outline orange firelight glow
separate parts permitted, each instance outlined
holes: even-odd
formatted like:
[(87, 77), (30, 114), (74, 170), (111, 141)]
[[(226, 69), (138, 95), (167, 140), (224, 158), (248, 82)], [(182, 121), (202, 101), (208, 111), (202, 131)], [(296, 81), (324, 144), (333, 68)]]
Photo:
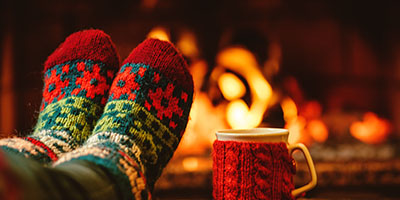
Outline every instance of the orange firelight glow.
[(184, 158), (182, 162), (183, 168), (187, 171), (193, 171), (197, 170), (199, 166), (199, 162), (197, 158), (193, 157), (186, 157), (188, 158)]
[(198, 57), (199, 54), (199, 50), (197, 46), (197, 41), (196, 37), (193, 32), (187, 31), (183, 31), (181, 34), (179, 39), (176, 44), (177, 48), (181, 51), (182, 54), (188, 57), (193, 58)]
[(328, 129), (324, 122), (318, 119), (316, 119), (308, 122), (307, 129), (311, 137), (316, 141), (321, 143), (326, 141), (328, 137)]
[(297, 107), (295, 103), (290, 97), (285, 97), (281, 102), (281, 106), (283, 111), (284, 117), (284, 119), (286, 123), (285, 128), (289, 130), (289, 143), (296, 143), (300, 141), (302, 137), (306, 123), (305, 119), (302, 117), (298, 117), (298, 112)]
[(366, 112), (363, 117), (363, 121), (357, 121), (352, 123), (350, 127), (350, 132), (352, 136), (363, 142), (370, 144), (377, 144), (382, 142), (386, 140), (387, 137), (391, 130), (391, 125), (389, 121), (388, 120), (379, 118), (376, 114), (371, 112)]
[(327, 140), (329, 133), (328, 129), (325, 123), (320, 119), (321, 111), (321, 107), (319, 103), (315, 101), (311, 101), (304, 104), (303, 108), (301, 113), (299, 113), (295, 102), (290, 97), (286, 97), (281, 101), (281, 105), (284, 115), (284, 119), (286, 123), (285, 128), (289, 130), (289, 143), (296, 143), (301, 142), (309, 146), (314, 141), (322, 143)]
[(153, 38), (165, 41), (170, 41), (170, 38), (169, 33), (167, 29), (162, 27), (155, 27), (148, 33), (147, 37), (149, 38)]
[(285, 128), (288, 129), (289, 133), (289, 135), (288, 142), (291, 144), (301, 142), (308, 144), (309, 138), (305, 136), (305, 131), (306, 121), (303, 117), (299, 116), (287, 122), (286, 123)]
[(215, 133), (217, 130), (224, 129), (228, 128), (224, 120), (225, 115), (224, 114), (225, 111), (222, 106), (216, 107), (213, 106), (211, 101), (205, 93), (198, 93), (195, 97), (192, 106), (190, 114), (190, 118), (184, 135), (179, 145), (177, 150), (177, 154), (184, 155), (200, 155), (205, 153), (209, 149), (210, 149), (215, 139)]

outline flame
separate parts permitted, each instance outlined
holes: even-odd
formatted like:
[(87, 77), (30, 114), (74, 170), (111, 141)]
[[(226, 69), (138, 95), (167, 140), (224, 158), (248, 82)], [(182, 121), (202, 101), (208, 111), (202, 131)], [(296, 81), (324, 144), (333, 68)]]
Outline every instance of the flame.
[(239, 47), (231, 47), (224, 50), (217, 55), (217, 62), (225, 65), (222, 65), (228, 67), (231, 69), (237, 71), (241, 71), (243, 70), (247, 72), (251, 72), (254, 73), (254, 72), (258, 66), (257, 60), (256, 59), (254, 55), (249, 51), (243, 48)]
[[(289, 143), (296, 143), (301, 142), (306, 144), (310, 144), (314, 141), (323, 142), (327, 140), (329, 132), (327, 127), (323, 121), (319, 119), (321, 111), (320, 104), (315, 101), (311, 101), (305, 104), (307, 109), (301, 115), (298, 113), (298, 109), (295, 102), (289, 97), (285, 97), (281, 102), (281, 106), (284, 114), (285, 126), (289, 131)], [(312, 108), (318, 109), (315, 112)], [(309, 119), (310, 115), (314, 118)], [(315, 114), (319, 112), (319, 115)]]
[(286, 122), (291, 121), (297, 117), (298, 113), (297, 108), (295, 102), (289, 97), (287, 97), (282, 100), (281, 105), (284, 115), (284, 119)]
[(200, 92), (195, 96), (190, 113), (190, 118), (185, 132), (179, 145), (177, 150), (177, 154), (182, 155), (198, 155), (203, 154), (210, 150), (215, 139), (215, 134), (216, 130), (229, 128), (228, 127), (224, 120), (225, 114), (225, 110), (222, 106), (214, 107), (206, 93)]
[[(268, 107), (271, 98), (273, 93), (272, 88), (259, 69), (257, 61), (254, 55), (249, 51), (243, 48), (237, 47), (230, 47), (217, 54), (217, 64), (240, 74), (245, 78), (249, 85), (252, 98), (252, 102), (249, 109), (244, 102), (237, 101), (227, 106), (227, 121), (231, 127), (252, 128), (257, 127), (262, 121), (263, 116)], [(238, 112), (242, 114), (242, 116), (238, 116)]]
[(304, 142), (304, 130), (306, 125), (306, 121), (303, 117), (299, 116), (300, 117), (296, 117), (290, 121), (286, 123), (285, 128), (288, 129), (289, 133), (289, 135), (288, 142), (292, 144), (300, 142)]
[(247, 119), (249, 111), (249, 109), (247, 105), (243, 100), (239, 99), (240, 100), (235, 100), (230, 102), (227, 107), (227, 111), (226, 114), (227, 120), (232, 128), (236, 129), (239, 128), (245, 128), (251, 126), (256, 122)]
[(281, 107), (283, 111), (284, 117), (285, 123), (286, 121), (285, 128), (289, 130), (289, 137), (288, 139), (289, 143), (295, 143), (299, 142), (301, 138), (302, 132), (305, 126), (305, 119), (301, 117), (298, 118), (298, 111), (295, 102), (289, 97), (285, 97), (281, 102)]
[(231, 73), (225, 73), (221, 75), (218, 80), (218, 84), (224, 97), (229, 101), (240, 98), (245, 94), (246, 90), (246, 89), (244, 85), (240, 79), (238, 77)]
[(350, 132), (352, 136), (363, 142), (370, 144), (377, 144), (383, 142), (387, 137), (391, 130), (391, 125), (389, 121), (388, 120), (379, 118), (376, 114), (371, 112), (366, 112), (363, 117), (363, 121), (357, 121), (352, 123), (350, 127)]
[(199, 55), (199, 51), (197, 47), (197, 41), (195, 36), (192, 32), (186, 31), (181, 34), (180, 38), (177, 43), (177, 47), (181, 52), (184, 55), (191, 58), (196, 57)]
[(269, 83), (265, 79), (260, 70), (256, 59), (254, 55), (249, 51), (243, 48), (237, 47), (232, 47), (227, 49), (226, 49), (221, 52), (217, 55), (217, 63), (221, 66), (223, 66), (236, 72), (241, 74), (248, 81), (250, 88), (254, 90), (254, 97), (258, 100), (269, 100), (272, 95), (272, 89)]
[(150, 38), (152, 38), (161, 40), (166, 41), (170, 41), (170, 38), (169, 33), (167, 29), (162, 27), (155, 27), (148, 33), (147, 37)]

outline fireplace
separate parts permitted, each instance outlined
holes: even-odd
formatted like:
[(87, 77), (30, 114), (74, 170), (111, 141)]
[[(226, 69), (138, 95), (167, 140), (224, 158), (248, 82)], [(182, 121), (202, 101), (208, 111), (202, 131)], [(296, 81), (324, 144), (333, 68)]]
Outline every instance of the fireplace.
[[(215, 130), (229, 128), (280, 127), (290, 130), (289, 143), (302, 142), (308, 146), (314, 159), (318, 176), (318, 187), (309, 196), (327, 195), (336, 196), (326, 188), (349, 189), (348, 196), (354, 195), (349, 187), (362, 193), (370, 188), (375, 188), (376, 194), (366, 193), (357, 197), (390, 197), (394, 195), (395, 187), (400, 184), (400, 160), (398, 154), (398, 136), (392, 114), (389, 110), (382, 109), (383, 105), (375, 105), (381, 101), (372, 96), (381, 93), (383, 88), (369, 87), (380, 82), (379, 64), (368, 64), (364, 60), (371, 60), (371, 50), (367, 49), (359, 37), (351, 33), (354, 51), (350, 58), (352, 63), (366, 64), (376, 72), (365, 72), (361, 69), (343, 68), (340, 72), (346, 77), (338, 79), (338, 75), (331, 72), (329, 68), (318, 72), (303, 70), (300, 75), (280, 75), (279, 71), (284, 67), (284, 49), (278, 41), (272, 41), (267, 47), (269, 53), (264, 63), (260, 64), (255, 53), (248, 48), (249, 44), (243, 43), (239, 44), (231, 43), (218, 51), (215, 57), (214, 67), (207, 67), (207, 61), (195, 59), (191, 66), (197, 92), (187, 130), (177, 152), (158, 183), (160, 193), (181, 187), (186, 189), (201, 188), (201, 192), (210, 190), (212, 172), (210, 156)], [(294, 154), (297, 161), (297, 173), (294, 183), (299, 186), (306, 183), (310, 179), (304, 159), (300, 155)], [(302, 78), (311, 78), (314, 85), (303, 84)], [(321, 95), (313, 94), (309, 95), (313, 90)], [(394, 110), (394, 104), (386, 108)], [(202, 78), (204, 74), (209, 74), (207, 79)], [(191, 45), (196, 46), (196, 42), (192, 40)], [(389, 98), (383, 101), (391, 101), (388, 93)], [(320, 89), (328, 91), (318, 91)]]

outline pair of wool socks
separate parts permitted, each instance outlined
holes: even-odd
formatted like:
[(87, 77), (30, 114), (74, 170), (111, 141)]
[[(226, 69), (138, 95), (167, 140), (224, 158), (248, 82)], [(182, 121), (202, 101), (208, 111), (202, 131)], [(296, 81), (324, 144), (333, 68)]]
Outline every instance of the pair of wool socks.
[(81, 161), (88, 161), (104, 168), (111, 174), (121, 192), (124, 199), (145, 199), (149, 198), (155, 182), (177, 147), (186, 127), (193, 96), (193, 83), (192, 78), (188, 71), (186, 62), (171, 43), (154, 39), (148, 39), (135, 48), (124, 62), (118, 73), (114, 75), (119, 66), (117, 53), (110, 37), (100, 30), (87, 30), (72, 34), (55, 51), (48, 59), (45, 64), (45, 84), (40, 115), (33, 134), (25, 138), (13, 138), (0, 140), (0, 144), (4, 150), (16, 152), (45, 163), (52, 163), (56, 166)]

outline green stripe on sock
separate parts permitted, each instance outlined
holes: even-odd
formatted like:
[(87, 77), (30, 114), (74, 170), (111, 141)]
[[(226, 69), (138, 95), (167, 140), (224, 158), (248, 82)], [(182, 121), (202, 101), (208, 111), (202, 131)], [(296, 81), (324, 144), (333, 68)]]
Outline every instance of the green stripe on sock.
[[(171, 132), (169, 128), (162, 123), (154, 116), (143, 107), (135, 102), (128, 100), (116, 100), (114, 101), (108, 102), (104, 110), (103, 115), (98, 122), (93, 132), (95, 133), (102, 132), (121, 132), (128, 131), (132, 133), (132, 127), (135, 127), (135, 129), (142, 129), (144, 125), (150, 128), (151, 134), (156, 136), (166, 145), (171, 149), (175, 149), (179, 143), (179, 139)], [(132, 109), (125, 109), (130, 108)]]
[(101, 111), (101, 107), (90, 100), (86, 98), (70, 96), (71, 97), (66, 97), (56, 102), (49, 105), (40, 113), (39, 117), (38, 122), (35, 128), (34, 135), (42, 130), (50, 130), (65, 131), (69, 133), (79, 143), (84, 141), (87, 137), (91, 135), (91, 131), (94, 126), (96, 122), (97, 118)]

